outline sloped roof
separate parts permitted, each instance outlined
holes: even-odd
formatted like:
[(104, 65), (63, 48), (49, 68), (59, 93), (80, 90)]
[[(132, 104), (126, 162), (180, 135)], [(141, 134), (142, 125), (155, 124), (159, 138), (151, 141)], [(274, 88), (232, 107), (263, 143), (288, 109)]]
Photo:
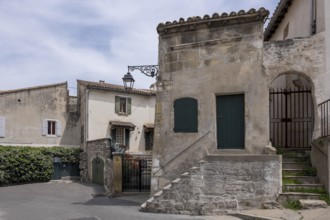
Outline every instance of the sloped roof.
[(61, 82), (63, 83), (59, 83), (53, 84), (43, 85), (31, 87), (22, 88), (13, 90), (10, 90), (0, 91), (0, 95), (3, 94), (13, 93), (26, 91), (31, 90), (35, 90), (47, 88), (51, 87), (62, 86), (67, 86), (67, 82)]
[(268, 41), (276, 30), (278, 26), (281, 22), (285, 16), (286, 12), (287, 14), (288, 9), (291, 5), (293, 1), (294, 0), (280, 0), (274, 12), (272, 17), (269, 22), (267, 28), (265, 29), (264, 36), (264, 40)]
[[(89, 89), (95, 89), (112, 91), (119, 92), (123, 92), (127, 93), (124, 86), (113, 84), (102, 82), (96, 82), (80, 80), (77, 80), (78, 84), (85, 86)], [(133, 88), (129, 93), (144, 95), (156, 95), (156, 93), (154, 90), (140, 89), (135, 89)]]
[(181, 18), (177, 21), (161, 23), (157, 26), (157, 31), (160, 35), (168, 33), (171, 28), (171, 33), (175, 32), (182, 31), (182, 27), (185, 30), (191, 30), (195, 29), (199, 27), (206, 27), (215, 25), (219, 26), (220, 25), (226, 25), (230, 24), (231, 25), (250, 21), (265, 20), (269, 14), (269, 11), (264, 8), (256, 9), (253, 8), (247, 11), (241, 10), (237, 12), (225, 13), (219, 14), (215, 12), (212, 16), (208, 15), (204, 15), (202, 19), (200, 16), (189, 17), (186, 21), (184, 18)]

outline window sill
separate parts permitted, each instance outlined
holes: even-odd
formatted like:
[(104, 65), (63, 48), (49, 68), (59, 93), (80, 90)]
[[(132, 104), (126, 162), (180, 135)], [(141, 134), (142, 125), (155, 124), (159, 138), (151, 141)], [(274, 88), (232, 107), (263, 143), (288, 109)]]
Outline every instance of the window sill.
[(119, 113), (116, 113), (120, 116), (128, 116), (130, 114), (124, 113), (117, 112)]
[(54, 138), (58, 137), (59, 136), (53, 135), (45, 135), (45, 137)]

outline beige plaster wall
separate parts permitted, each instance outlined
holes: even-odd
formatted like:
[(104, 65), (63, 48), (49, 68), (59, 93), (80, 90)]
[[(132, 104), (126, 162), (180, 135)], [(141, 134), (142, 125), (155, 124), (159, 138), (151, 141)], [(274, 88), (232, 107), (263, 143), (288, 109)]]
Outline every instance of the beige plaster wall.
[[(68, 92), (66, 84), (59, 85), (32, 89), (20, 90), (8, 93), (0, 94), (0, 117), (5, 117), (5, 130), (6, 134), (4, 138), (0, 138), (0, 144), (5, 145), (22, 145), (45, 146), (54, 146), (59, 145), (79, 147), (79, 140), (80, 136), (77, 130), (77, 125), (78, 119), (75, 117), (71, 117), (68, 111)], [(61, 122), (62, 131), (61, 136), (43, 136), (42, 133), (43, 120), (46, 119), (57, 120)]]
[[(88, 101), (88, 121), (87, 136), (88, 140), (93, 140), (112, 136), (110, 135), (110, 126), (109, 122), (114, 121), (131, 122), (136, 126), (134, 130), (130, 132), (130, 147), (129, 152), (145, 152), (145, 143), (143, 125), (146, 123), (154, 123), (155, 101), (155, 96), (141, 95), (126, 93), (114, 92), (103, 90), (89, 90)], [(132, 103), (132, 114), (128, 115), (120, 115), (115, 112), (115, 96), (131, 97)]]
[(311, 35), (312, 13), (312, 0), (294, 0), (287, 13), (275, 32), (270, 39), (271, 41), (276, 40), (284, 40), (283, 35), (285, 27), (289, 24), (289, 28), (288, 35), (286, 39), (289, 39), (297, 37), (307, 37)]

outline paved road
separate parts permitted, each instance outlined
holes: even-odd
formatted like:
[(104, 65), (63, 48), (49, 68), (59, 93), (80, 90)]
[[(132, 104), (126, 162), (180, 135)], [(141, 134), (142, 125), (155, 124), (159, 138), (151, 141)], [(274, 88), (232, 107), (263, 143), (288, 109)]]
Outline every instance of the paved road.
[(47, 183), (40, 183), (20, 185), (4, 187), (0, 187), (0, 220), (156, 220), (184, 220), (227, 219), (229, 220), (238, 218), (226, 216), (213, 218), (177, 215), (172, 215), (143, 213), (138, 211), (140, 204), (148, 198), (148, 195), (137, 195), (125, 196), (117, 198), (109, 198), (102, 196), (103, 188), (97, 185), (78, 182), (64, 181), (52, 181)]

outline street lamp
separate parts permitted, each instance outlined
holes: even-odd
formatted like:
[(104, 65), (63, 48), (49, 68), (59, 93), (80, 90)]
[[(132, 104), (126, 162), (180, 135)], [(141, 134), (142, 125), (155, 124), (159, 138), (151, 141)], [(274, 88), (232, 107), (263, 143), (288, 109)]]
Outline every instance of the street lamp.
[(133, 77), (130, 73), (131, 72), (135, 70), (139, 70), (142, 73), (149, 77), (157, 77), (158, 75), (159, 68), (158, 65), (144, 65), (142, 66), (128, 66), (128, 73), (124, 75), (123, 80), (125, 90), (131, 91), (133, 88), (134, 83), (135, 81)]

